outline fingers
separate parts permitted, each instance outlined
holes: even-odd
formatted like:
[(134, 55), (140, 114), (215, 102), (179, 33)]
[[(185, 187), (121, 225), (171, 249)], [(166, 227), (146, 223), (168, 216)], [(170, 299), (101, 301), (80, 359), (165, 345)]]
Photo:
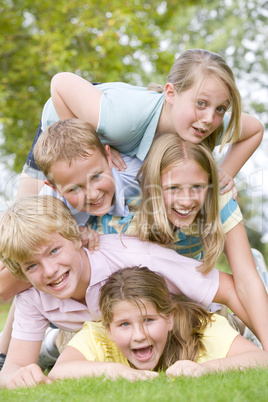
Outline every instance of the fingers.
[(207, 369), (203, 366), (202, 365), (192, 361), (186, 360), (181, 360), (183, 361), (178, 361), (171, 366), (166, 370), (166, 375), (168, 376), (172, 376), (177, 377), (182, 375), (188, 377), (197, 377), (207, 372)]
[(81, 237), (81, 239), (83, 247), (86, 247), (89, 251), (91, 255), (92, 253), (93, 255), (94, 251), (98, 251), (100, 247), (100, 237), (99, 233), (92, 229), (91, 229), (84, 227), (80, 227)]
[(119, 171), (125, 171), (126, 167), (127, 167), (125, 163), (121, 154), (116, 150), (112, 148), (110, 148), (111, 154), (111, 159), (114, 167)]
[(231, 179), (227, 184), (222, 187), (221, 186), (220, 194), (222, 195), (229, 192), (229, 191), (233, 189), (234, 186), (235, 188), (235, 184), (233, 179)]
[(220, 193), (222, 195), (230, 191), (231, 190), (233, 190), (233, 199), (235, 200), (237, 197), (237, 189), (236, 191), (234, 180), (232, 176), (227, 173), (224, 169), (220, 168), (219, 170), (218, 168), (219, 175)]
[(44, 374), (40, 368), (37, 364), (31, 364), (31, 365), (24, 367), (17, 371), (13, 377), (7, 384), (7, 388), (9, 389), (13, 389), (19, 387), (31, 387), (36, 385), (42, 383), (50, 384), (52, 381), (47, 377)]
[(146, 370), (135, 370), (134, 368), (134, 370), (127, 372), (121, 377), (124, 378), (132, 382), (142, 380), (151, 380), (155, 378), (159, 375), (157, 372)]

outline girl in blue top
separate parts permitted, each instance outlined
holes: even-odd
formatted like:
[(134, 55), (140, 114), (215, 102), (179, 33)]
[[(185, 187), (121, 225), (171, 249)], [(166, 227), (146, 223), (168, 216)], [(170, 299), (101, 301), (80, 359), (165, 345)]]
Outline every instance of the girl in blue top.
[(260, 340), (264, 349), (268, 351), (268, 297), (264, 286), (257, 272), (238, 204), (233, 200), (231, 192), (218, 198), (219, 188), (217, 169), (212, 153), (204, 144), (194, 144), (183, 140), (174, 133), (166, 133), (165, 136), (160, 136), (156, 138), (145, 161), (142, 166), (139, 173), (141, 177), (141, 198), (133, 200), (134, 209), (127, 218), (122, 218), (107, 216), (96, 219), (91, 227), (101, 233), (120, 233), (122, 229), (126, 235), (138, 236), (141, 240), (155, 242), (175, 249), (179, 254), (204, 261), (200, 268), (205, 275), (213, 268), (220, 254), (225, 251), (234, 279), (239, 298), (250, 318), (252, 326)]
[[(125, 154), (136, 155), (139, 159), (144, 160), (149, 150), (155, 135), (170, 132), (177, 132), (183, 139), (194, 143), (207, 142), (212, 150), (217, 143), (223, 146), (228, 143), (232, 144), (228, 153), (221, 164), (219, 174), (222, 193), (228, 192), (234, 185), (233, 178), (259, 145), (263, 135), (263, 126), (255, 117), (241, 113), (241, 99), (231, 70), (226, 63), (219, 55), (212, 52), (200, 49), (192, 49), (186, 51), (177, 59), (168, 76), (166, 86), (151, 85), (147, 88), (137, 87), (122, 83), (108, 83), (95, 86), (75, 74), (69, 73), (59, 73), (53, 77), (51, 85), (52, 100), (48, 101), (44, 108), (42, 119), (43, 129), (58, 118), (62, 119), (77, 117), (92, 124), (103, 142), (110, 145)], [(225, 112), (231, 107), (231, 113)]]

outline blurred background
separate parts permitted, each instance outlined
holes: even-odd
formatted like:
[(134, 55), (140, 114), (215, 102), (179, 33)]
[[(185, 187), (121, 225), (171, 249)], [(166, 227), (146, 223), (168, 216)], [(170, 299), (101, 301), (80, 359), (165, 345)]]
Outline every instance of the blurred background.
[[(236, 178), (236, 185), (239, 192), (238, 201), (243, 212), (251, 246), (260, 250), (268, 260), (268, 140), (267, 132), (268, 122), (268, 2), (264, 0), (179, 1), (137, 0), (114, 1), (94, 0), (0, 0), (0, 172), (0, 209), (5, 208), (9, 200), (14, 199), (20, 173), (31, 145), (40, 120), (43, 106), (50, 95), (49, 87), (52, 76), (59, 71), (73, 72), (92, 82), (122, 81), (145, 86), (151, 82), (165, 84), (166, 77), (176, 58), (185, 50), (191, 48), (203, 48), (219, 53), (233, 70), (243, 100), (243, 111), (255, 115), (265, 124), (265, 136), (261, 145)], [(215, 158), (223, 157), (216, 152)]]

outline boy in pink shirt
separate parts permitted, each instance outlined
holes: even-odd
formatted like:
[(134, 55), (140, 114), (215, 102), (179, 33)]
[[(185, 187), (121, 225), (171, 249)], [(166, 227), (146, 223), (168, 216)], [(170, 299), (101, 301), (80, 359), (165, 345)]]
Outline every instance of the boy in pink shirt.
[(16, 296), (16, 309), (11, 342), (6, 361), (0, 374), (0, 386), (11, 388), (22, 386), (29, 386), (49, 381), (36, 363), (45, 331), (50, 322), (62, 329), (70, 331), (78, 331), (86, 320), (100, 320), (100, 314), (98, 306), (99, 290), (111, 273), (119, 269), (134, 265), (140, 266), (144, 265), (165, 277), (170, 292), (184, 294), (197, 302), (207, 305), (212, 301), (226, 304), (250, 327), (248, 318), (238, 299), (231, 276), (213, 269), (209, 274), (203, 275), (195, 269), (201, 264), (196, 261), (179, 255), (174, 251), (152, 243), (142, 242), (135, 238), (113, 235), (101, 236), (100, 250), (91, 255), (82, 246), (79, 227), (69, 210), (60, 200), (50, 196), (29, 196), (18, 201), (3, 214), (0, 220), (0, 256), (8, 269), (18, 278), (29, 280), (33, 287)]

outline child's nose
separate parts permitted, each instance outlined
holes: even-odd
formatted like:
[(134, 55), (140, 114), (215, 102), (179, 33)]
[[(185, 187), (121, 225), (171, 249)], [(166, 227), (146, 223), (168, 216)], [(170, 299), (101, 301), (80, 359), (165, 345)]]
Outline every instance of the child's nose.
[(50, 261), (43, 261), (42, 264), (43, 268), (43, 272), (46, 277), (52, 277), (57, 271), (57, 267), (55, 263)]
[(138, 325), (137, 327), (136, 325), (133, 331), (133, 340), (137, 342), (140, 342), (144, 340), (145, 338), (146, 340), (145, 332), (144, 334), (144, 329), (142, 325)]
[(184, 204), (191, 204), (192, 200), (192, 198), (190, 190), (191, 189), (185, 188), (181, 190), (179, 196), (179, 203)]
[(203, 113), (203, 115), (202, 122), (206, 124), (211, 123), (213, 122), (214, 116), (214, 110), (211, 108), (207, 108)]
[(90, 185), (87, 186), (86, 193), (86, 198), (89, 200), (94, 202), (97, 199), (99, 192), (98, 188), (93, 185), (88, 184)]

